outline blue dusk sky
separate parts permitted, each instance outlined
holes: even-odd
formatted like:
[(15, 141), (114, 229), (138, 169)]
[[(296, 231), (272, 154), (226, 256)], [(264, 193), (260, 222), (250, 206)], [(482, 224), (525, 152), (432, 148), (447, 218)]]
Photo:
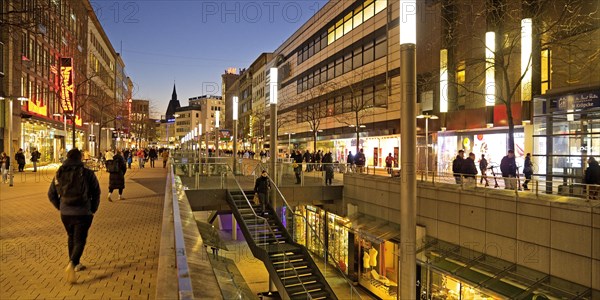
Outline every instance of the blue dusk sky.
[(133, 99), (146, 99), (151, 101), (151, 113), (155, 118), (165, 113), (175, 80), (178, 96), (182, 106), (187, 105), (189, 98), (206, 94), (221, 94), (221, 76), (228, 67), (247, 68), (263, 52), (272, 52), (323, 6), (327, 0), (277, 1), (213, 1), (191, 0), (148, 0), (136, 1), (92, 0), (92, 5), (115, 50), (122, 54), (126, 67), (126, 72), (135, 84)]

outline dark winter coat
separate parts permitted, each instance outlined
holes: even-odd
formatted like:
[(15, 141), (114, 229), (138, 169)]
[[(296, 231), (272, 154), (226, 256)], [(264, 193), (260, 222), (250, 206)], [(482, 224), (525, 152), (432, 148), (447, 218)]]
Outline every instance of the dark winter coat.
[(353, 154), (349, 154), (347, 158), (347, 163), (350, 164), (354, 164), (354, 156)]
[(482, 174), (485, 174), (487, 169), (488, 163), (486, 159), (484, 158), (482, 158), (479, 163), (480, 170)]
[(38, 151), (36, 150), (31, 153), (31, 161), (34, 162), (40, 161), (39, 160), (41, 156), (41, 153)]
[(502, 177), (516, 177), (517, 170), (516, 166), (516, 162), (514, 157), (510, 158), (507, 154), (507, 156), (503, 157), (501, 161), (500, 168), (502, 175)]
[(17, 152), (15, 155), (15, 159), (18, 164), (25, 164), (25, 159), (26, 161), (25, 154), (24, 156), (23, 152)]
[(524, 163), (523, 174), (528, 175), (534, 174), (533, 173), (533, 165), (530, 157), (526, 157)]
[(101, 190), (97, 179), (94, 172), (84, 167), (83, 162), (79, 161), (74, 161), (70, 159), (66, 159), (58, 170), (56, 176), (60, 178), (60, 174), (63, 172), (79, 168), (83, 168), (83, 175), (86, 188), (86, 192), (84, 196), (84, 200), (80, 205), (74, 206), (70, 206), (61, 201), (55, 184), (55, 180), (52, 181), (47, 194), (50, 201), (60, 212), (63, 215), (93, 215), (98, 209)]
[(328, 153), (323, 156), (322, 161), (323, 164), (327, 164), (324, 166), (326, 173), (326, 179), (333, 179), (334, 175), (334, 166), (332, 165), (333, 161), (333, 158), (331, 153)]
[(477, 173), (476, 164), (475, 166), (475, 161), (469, 157), (467, 158), (466, 158), (462, 164), (462, 169), (461, 173), (464, 174), (466, 174), (469, 175), (464, 177), (470, 177), (474, 178)]
[(453, 173), (456, 175), (458, 175), (463, 172), (463, 165), (465, 161), (465, 159), (459, 155), (457, 155), (457, 157), (453, 160), (452, 169)]
[(588, 168), (586, 169), (585, 174), (584, 183), (587, 184), (599, 184), (600, 186), (600, 167), (599, 162), (595, 161), (590, 163)]
[(366, 158), (363, 152), (359, 152), (355, 157), (355, 164), (358, 166), (365, 166), (366, 160)]
[(127, 167), (123, 157), (119, 154), (116, 154), (113, 158), (113, 164), (117, 164), (118, 166), (118, 172), (111, 172), (109, 176), (109, 189), (124, 189), (125, 187), (125, 180), (124, 176), (127, 170)]
[(267, 194), (270, 188), (270, 184), (269, 179), (270, 178), (261, 176), (260, 177), (256, 179), (254, 190), (256, 193)]

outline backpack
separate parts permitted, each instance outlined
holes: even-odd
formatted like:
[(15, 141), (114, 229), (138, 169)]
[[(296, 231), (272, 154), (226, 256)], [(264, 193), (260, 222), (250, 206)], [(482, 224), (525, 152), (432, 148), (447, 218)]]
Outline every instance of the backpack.
[(106, 164), (107, 168), (107, 172), (112, 173), (119, 173), (120, 171), (119, 165), (118, 161), (114, 160), (108, 160)]
[(54, 178), (54, 183), (58, 194), (62, 203), (64, 203), (69, 206), (79, 206), (85, 203), (87, 196), (87, 190), (84, 175), (84, 167), (78, 167), (76, 168), (71, 168), (63, 170), (59, 170)]

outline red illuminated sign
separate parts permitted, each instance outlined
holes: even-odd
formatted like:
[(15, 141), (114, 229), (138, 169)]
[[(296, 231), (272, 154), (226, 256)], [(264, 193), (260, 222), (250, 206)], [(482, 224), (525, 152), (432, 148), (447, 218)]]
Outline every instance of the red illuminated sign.
[(74, 82), (73, 61), (72, 58), (61, 58), (60, 77), (60, 83), (61, 93), (60, 91), (61, 99), (61, 103), (64, 113), (72, 113), (74, 110), (74, 95), (75, 91)]

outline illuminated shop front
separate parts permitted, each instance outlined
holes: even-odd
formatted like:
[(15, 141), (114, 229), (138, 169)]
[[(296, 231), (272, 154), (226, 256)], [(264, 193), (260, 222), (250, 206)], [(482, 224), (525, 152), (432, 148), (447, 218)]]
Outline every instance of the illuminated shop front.
[[(361, 136), (359, 143), (359, 149), (363, 149), (365, 155), (367, 166), (385, 166), (385, 158), (390, 153), (397, 158), (399, 157), (400, 141), (400, 135), (391, 135), (389, 136), (381, 136), (367, 137)], [(317, 149), (324, 151), (331, 151), (333, 155), (333, 161), (346, 162), (349, 152), (356, 156), (356, 138), (349, 138), (347, 139), (336, 139), (325, 141), (317, 141)], [(306, 142), (307, 149), (312, 149), (312, 138)]]
[(555, 299), (593, 299), (592, 289), (551, 276), (535, 270), (528, 268), (469, 249), (428, 237), (424, 247), (417, 252), (417, 273), (418, 285), (417, 292), (421, 295), (419, 299), (446, 300), (481, 300), (504, 299), (536, 299), (540, 300)]
[(355, 253), (358, 254), (358, 279), (359, 284), (381, 299), (397, 299), (398, 291), (398, 270), (399, 270), (397, 254), (399, 250), (399, 244), (395, 242), (375, 239), (368, 235), (355, 235), (355, 246), (358, 246)]
[(562, 187), (568, 185), (572, 186), (577, 183), (581, 183), (587, 164), (587, 157), (600, 157), (600, 88), (594, 90), (559, 94), (548, 94), (534, 99), (533, 124), (534, 128), (533, 159), (535, 166), (534, 170), (535, 174), (548, 181), (546, 189), (550, 191), (557, 188), (563, 193)]
[[(457, 132), (439, 132), (437, 136), (437, 170), (441, 173), (452, 173), (452, 162), (457, 155), (459, 150), (465, 150), (465, 159), (471, 151), (475, 154), (477, 167), (482, 154), (484, 154), (490, 166), (496, 166), (495, 171), (499, 173), (499, 167), (501, 159), (507, 155), (508, 147), (508, 136), (507, 129), (494, 129), (490, 130), (473, 131)], [(526, 154), (524, 149), (525, 139), (522, 127), (516, 127), (514, 135), (515, 149), (515, 153), (517, 165), (521, 167), (518, 171), (522, 171), (522, 167), (524, 163), (524, 158)]]
[(20, 149), (21, 147), (23, 150), (28, 163), (34, 148), (35, 148), (41, 153), (40, 162), (53, 162), (57, 156), (56, 155), (57, 147), (55, 141), (55, 131), (48, 124), (32, 121), (24, 121), (22, 124), (22, 136)]
[(308, 205), (296, 207), (296, 213), (304, 216), (312, 228), (311, 228), (304, 222), (304, 218), (300, 216), (295, 216), (294, 225), (294, 238), (298, 243), (306, 246), (309, 251), (324, 259), (327, 250), (327, 260), (329, 264), (339, 267), (344, 273), (348, 274), (348, 258), (349, 244), (348, 246), (349, 235), (348, 228), (344, 226), (348, 221), (341, 217), (316, 207)]

